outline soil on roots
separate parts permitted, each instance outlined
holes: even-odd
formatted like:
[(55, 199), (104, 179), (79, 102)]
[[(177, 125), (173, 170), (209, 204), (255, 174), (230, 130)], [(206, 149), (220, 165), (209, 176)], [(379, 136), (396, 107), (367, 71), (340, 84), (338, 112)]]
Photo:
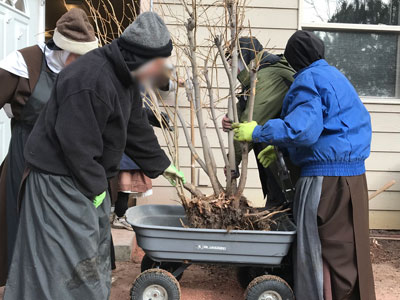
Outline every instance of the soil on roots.
[(227, 198), (222, 194), (217, 198), (213, 196), (191, 199), (191, 201), (187, 202), (186, 213), (189, 227), (194, 228), (219, 229), (236, 230), (262, 230), (267, 231), (276, 230), (281, 219), (287, 216), (288, 209), (277, 208), (270, 211), (251, 207), (245, 197), (241, 197), (239, 207), (235, 207), (233, 204), (233, 198)]

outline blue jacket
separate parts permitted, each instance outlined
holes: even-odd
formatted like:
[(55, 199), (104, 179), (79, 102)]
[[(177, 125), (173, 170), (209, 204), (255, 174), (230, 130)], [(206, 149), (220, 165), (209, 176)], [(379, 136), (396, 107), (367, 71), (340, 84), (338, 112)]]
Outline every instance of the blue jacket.
[(253, 133), (253, 140), (283, 147), (288, 149), (292, 161), (301, 167), (302, 171), (301, 176), (356, 176), (365, 173), (365, 159), (370, 155), (371, 129), (370, 116), (354, 88), (345, 76), (334, 67), (330, 66), (325, 60), (321, 59), (301, 70), (295, 76), (295, 80), (285, 97), (282, 110), (281, 119), (274, 119), (269, 121), (263, 126), (257, 126)]

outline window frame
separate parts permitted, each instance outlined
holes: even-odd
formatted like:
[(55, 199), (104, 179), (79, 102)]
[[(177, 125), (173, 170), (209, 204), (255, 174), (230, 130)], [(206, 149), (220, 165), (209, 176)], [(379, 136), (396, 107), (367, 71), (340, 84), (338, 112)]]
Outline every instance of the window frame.
[(24, 11), (21, 10), (16, 8), (16, 7), (11, 5), (5, 2), (8, 0), (0, 0), (0, 4), (5, 6), (7, 9), (11, 10), (16, 13), (25, 17), (29, 17), (28, 7), (27, 4), (26, 0), (22, 0), (24, 5)]
[(373, 104), (399, 104), (400, 100), (400, 25), (370, 24), (363, 24), (341, 23), (331, 23), (315, 22), (311, 23), (307, 22), (303, 22), (303, 14), (304, 4), (305, 0), (299, 0), (298, 27), (299, 30), (326, 31), (351, 32), (374, 33), (398, 33), (397, 52), (396, 81), (395, 93), (395, 97), (385, 98), (387, 97), (367, 96), (361, 96), (364, 103)]

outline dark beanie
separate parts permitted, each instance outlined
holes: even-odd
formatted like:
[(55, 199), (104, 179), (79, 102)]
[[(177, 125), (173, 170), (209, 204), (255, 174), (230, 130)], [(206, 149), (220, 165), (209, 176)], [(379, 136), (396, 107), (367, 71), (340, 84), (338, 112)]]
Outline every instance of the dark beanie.
[(160, 57), (170, 57), (173, 48), (170, 34), (163, 20), (156, 13), (150, 12), (141, 13), (134, 22), (128, 26), (119, 38), (119, 45), (124, 49), (133, 53), (138, 56), (147, 58)]
[(323, 59), (325, 54), (325, 47), (323, 41), (317, 37), (314, 33), (307, 31), (299, 30), (292, 35), (287, 44), (284, 55), (291, 66), (297, 71), (309, 66), (314, 62), (318, 60)]

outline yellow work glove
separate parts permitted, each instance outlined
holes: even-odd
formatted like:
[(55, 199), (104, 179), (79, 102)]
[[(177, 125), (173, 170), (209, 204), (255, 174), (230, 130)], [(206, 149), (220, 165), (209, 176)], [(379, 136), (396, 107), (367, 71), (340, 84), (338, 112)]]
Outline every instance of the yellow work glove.
[(182, 171), (179, 170), (172, 164), (164, 171), (163, 176), (172, 184), (170, 185), (176, 186), (177, 182), (177, 180), (181, 180), (185, 185), (186, 181), (186, 180), (184, 175)]
[(251, 121), (253, 122), (238, 123), (234, 123), (233, 122), (232, 127), (234, 131), (234, 138), (236, 141), (243, 142), (250, 142), (253, 140), (252, 137), (253, 132), (256, 126), (258, 125), (256, 121)]
[(263, 166), (264, 168), (268, 168), (277, 158), (274, 146), (270, 146), (272, 145), (268, 146), (259, 153), (257, 157), (259, 161)]
[(98, 208), (103, 202), (106, 196), (106, 191), (105, 191), (99, 195), (97, 195), (94, 199), (93, 203), (96, 208)]

